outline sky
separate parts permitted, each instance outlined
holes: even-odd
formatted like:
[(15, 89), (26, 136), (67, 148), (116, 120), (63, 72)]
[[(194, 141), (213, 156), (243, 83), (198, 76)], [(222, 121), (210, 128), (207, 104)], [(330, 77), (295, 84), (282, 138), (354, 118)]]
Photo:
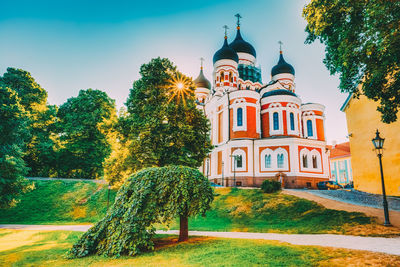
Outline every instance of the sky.
[(222, 46), (224, 33), (223, 25), (229, 25), (228, 36), (231, 42), (236, 34), (236, 13), (242, 14), (241, 31), (243, 38), (255, 47), (257, 54), (257, 64), (261, 66), (263, 83), (269, 83), (271, 68), (277, 63), (279, 55), (278, 41), (282, 41), (285, 60), (294, 66), (296, 73), (296, 93), (304, 103), (313, 102), (326, 105), (326, 136), (329, 144), (333, 141), (342, 142), (347, 141), (347, 128), (345, 114), (339, 110), (347, 96), (338, 90), (339, 80), (337, 76), (331, 76), (323, 63), (325, 46), (318, 42), (310, 45), (304, 43), (307, 36), (305, 32), (306, 21), (302, 17), (302, 9), (310, 0), (261, 0), (245, 1), (241, 0), (165, 1), (106, 1), (68, 0), (58, 1), (24, 0), (14, 1), (0, 0), (0, 76), (10, 67), (21, 68), (30, 72), (35, 79), (48, 93), (48, 103), (59, 105), (65, 102), (68, 98), (77, 96), (80, 90), (90, 88), (102, 90), (115, 100), (118, 108), (124, 105), (133, 81), (140, 78), (139, 71), (141, 65), (156, 57), (167, 57), (177, 66), (180, 71), (194, 78), (198, 76), (200, 65), (200, 57), (205, 58), (204, 69), (206, 77), (211, 80), (213, 54)]

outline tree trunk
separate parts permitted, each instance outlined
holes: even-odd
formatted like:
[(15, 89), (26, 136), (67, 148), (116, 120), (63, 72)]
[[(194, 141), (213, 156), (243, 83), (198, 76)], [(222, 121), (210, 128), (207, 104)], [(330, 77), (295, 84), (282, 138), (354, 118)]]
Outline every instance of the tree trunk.
[(188, 240), (188, 216), (186, 215), (180, 215), (180, 230), (178, 242), (182, 242)]

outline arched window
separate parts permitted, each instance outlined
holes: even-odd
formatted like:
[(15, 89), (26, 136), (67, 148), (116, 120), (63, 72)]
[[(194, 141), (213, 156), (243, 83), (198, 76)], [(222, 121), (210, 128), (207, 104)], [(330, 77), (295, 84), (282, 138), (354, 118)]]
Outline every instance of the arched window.
[(303, 164), (303, 168), (308, 168), (308, 162), (307, 155), (303, 155), (302, 158), (303, 162), (302, 166)]
[(242, 155), (238, 155), (237, 157), (236, 155), (236, 168), (242, 168), (243, 166), (243, 160)]
[(317, 169), (318, 167), (317, 158), (314, 154), (312, 157), (312, 162), (313, 168)]
[(282, 154), (277, 154), (277, 168), (284, 168), (284, 155)]
[(237, 126), (243, 126), (243, 110), (242, 108), (238, 108), (237, 111)]
[(232, 82), (233, 82), (233, 77), (232, 72), (229, 72), (229, 81)]
[(271, 155), (265, 155), (265, 168), (271, 168)]
[(224, 72), (221, 72), (220, 77), (220, 81), (223, 82), (224, 80)]
[(290, 114), (290, 127), (291, 131), (294, 131), (295, 129), (294, 114), (292, 111)]
[(274, 112), (273, 115), (273, 129), (275, 130), (279, 130), (279, 116), (278, 112)]
[(307, 120), (307, 136), (313, 136), (312, 120), (311, 122), (311, 120)]

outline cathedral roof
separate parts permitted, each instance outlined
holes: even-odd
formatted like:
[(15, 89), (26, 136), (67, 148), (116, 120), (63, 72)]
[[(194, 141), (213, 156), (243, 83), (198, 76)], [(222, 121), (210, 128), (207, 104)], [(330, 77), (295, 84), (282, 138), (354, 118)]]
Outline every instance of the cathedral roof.
[(283, 56), (282, 51), (280, 51), (280, 55), (278, 63), (273, 67), (271, 71), (271, 75), (274, 76), (278, 74), (284, 73), (288, 73), (294, 75), (295, 75), (295, 71), (292, 65), (291, 65), (285, 61)]
[(225, 35), (224, 43), (221, 49), (220, 49), (214, 54), (213, 58), (213, 62), (214, 64), (219, 60), (224, 59), (228, 59), (238, 62), (239, 60), (237, 53), (229, 46), (227, 41), (227, 37)]
[(196, 79), (195, 78), (194, 82), (196, 86), (196, 87), (200, 87), (204, 88), (211, 89), (211, 84), (209, 80), (204, 76), (203, 70), (201, 67), (200, 73)]
[(294, 93), (288, 90), (284, 89), (276, 89), (278, 90), (274, 90), (266, 92), (262, 95), (262, 98), (271, 96), (282, 95), (288, 95), (297, 97), (298, 96)]
[(253, 55), (255, 58), (256, 56), (256, 52), (253, 46), (249, 43), (244, 40), (243, 39), (240, 32), (240, 28), (238, 25), (237, 30), (237, 34), (235, 39), (234, 40), (229, 46), (237, 52), (247, 53)]

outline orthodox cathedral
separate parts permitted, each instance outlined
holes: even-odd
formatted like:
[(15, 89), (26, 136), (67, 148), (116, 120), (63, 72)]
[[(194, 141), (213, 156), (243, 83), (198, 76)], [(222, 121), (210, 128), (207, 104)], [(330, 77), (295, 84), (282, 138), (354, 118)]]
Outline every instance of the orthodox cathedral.
[(281, 49), (278, 62), (271, 70), (271, 81), (267, 83), (262, 82), (261, 69), (256, 66), (256, 51), (252, 45), (243, 39), (240, 29), (240, 15), (236, 15), (238, 19), (236, 37), (229, 44), (225, 27), (225, 35), (222, 47), (213, 55), (213, 71), (212, 84), (204, 75), (202, 66), (199, 75), (195, 80), (198, 108), (202, 109), (211, 123), (211, 141), (214, 148), (205, 161), (201, 169), (211, 182), (225, 186), (260, 186), (265, 179), (280, 180), (285, 188), (315, 188), (318, 182), (329, 179), (329, 167), (324, 130), (324, 106), (316, 103), (305, 103), (296, 95), (295, 70), (292, 65), (286, 62)]

